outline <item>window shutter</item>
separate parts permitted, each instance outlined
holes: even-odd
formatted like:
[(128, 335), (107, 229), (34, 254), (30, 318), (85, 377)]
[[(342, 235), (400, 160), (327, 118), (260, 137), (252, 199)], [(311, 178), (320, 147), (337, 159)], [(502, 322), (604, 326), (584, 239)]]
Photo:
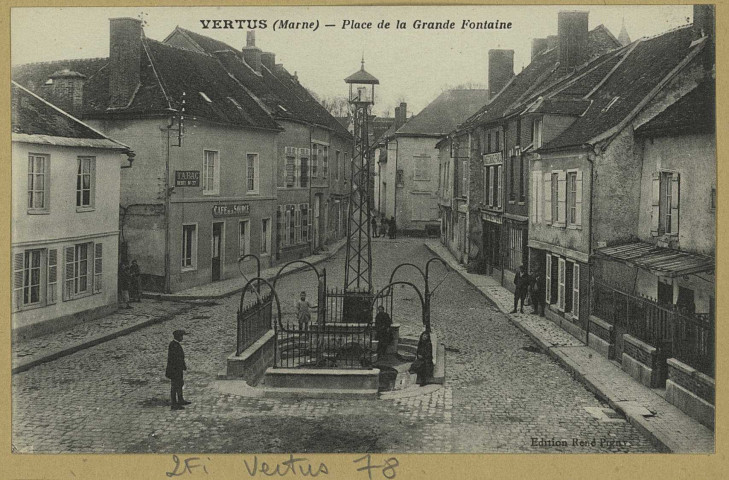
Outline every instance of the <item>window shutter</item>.
[(546, 255), (545, 282), (545, 293), (546, 291), (545, 300), (546, 305), (551, 303), (551, 284), (552, 262), (552, 258), (551, 254), (547, 253)]
[(496, 180), (497, 184), (496, 197), (496, 201), (494, 202), (498, 208), (502, 208), (502, 200), (503, 180), (502, 176), (503, 170), (503, 166), (499, 165), (496, 169)]
[(660, 215), (660, 172), (654, 172), (652, 175), (652, 189), (651, 204), (652, 208), (651, 219), (651, 236), (658, 236)]
[(219, 155), (213, 155), (212, 160), (213, 158), (213, 189), (215, 193), (220, 193), (220, 166), (221, 166), (220, 162)]
[(671, 186), (670, 184), (672, 198), (671, 196), (671, 234), (677, 236), (679, 227), (679, 212), (680, 190), (680, 182), (679, 173), (672, 173)]
[(73, 291), (74, 267), (74, 247), (70, 246), (65, 248), (65, 272), (64, 276), (63, 299), (64, 301), (69, 300)]
[(544, 184), (542, 178), (542, 171), (535, 171), (535, 192), (534, 201), (536, 208), (537, 223), (541, 223), (543, 219), (543, 215), (544, 201), (543, 196)]
[(535, 223), (537, 222), (536, 193), (537, 184), (536, 179), (536, 172), (532, 170), (530, 177), (531, 184), (530, 187), (530, 208), (531, 222)]
[(579, 226), (581, 225), (582, 213), (583, 177), (583, 173), (581, 170), (576, 172), (576, 188), (575, 211), (575, 225)]
[(493, 207), (496, 203), (494, 200), (495, 194), (494, 183), (496, 180), (496, 175), (498, 171), (498, 167), (489, 167), (489, 184), (488, 205)]
[(102, 258), (103, 248), (103, 243), (95, 243), (94, 262), (94, 292), (98, 293), (102, 291), (103, 285), (103, 279), (102, 272), (103, 262)]
[(48, 269), (47, 292), (47, 298), (46, 302), (48, 305), (56, 303), (57, 293), (57, 249), (48, 249)]
[(544, 219), (547, 224), (552, 224), (552, 193), (551, 176), (550, 172), (546, 172), (544, 180), (544, 189), (543, 193), (544, 203)]
[(572, 313), (575, 318), (579, 318), (579, 312), (580, 300), (579, 296), (580, 290), (580, 273), (579, 264), (575, 262), (573, 265), (573, 293), (572, 298), (573, 302), (572, 309)]
[(558, 188), (557, 192), (558, 196), (558, 216), (557, 223), (559, 223), (559, 226), (564, 226), (566, 223), (566, 171), (558, 171)]
[(24, 252), (14, 254), (14, 273), (13, 290), (14, 294), (15, 310), (19, 310), (23, 304), (23, 295), (24, 273)]
[(560, 311), (565, 311), (565, 288), (566, 266), (566, 262), (564, 258), (559, 258), (558, 261), (558, 307)]

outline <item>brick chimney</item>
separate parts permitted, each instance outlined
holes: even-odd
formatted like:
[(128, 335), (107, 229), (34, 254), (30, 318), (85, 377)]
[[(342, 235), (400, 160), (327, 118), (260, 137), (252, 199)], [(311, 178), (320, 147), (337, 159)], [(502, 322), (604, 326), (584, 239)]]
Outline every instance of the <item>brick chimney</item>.
[(134, 18), (111, 18), (110, 23), (110, 32), (109, 91), (110, 99), (109, 108), (124, 108), (130, 103), (140, 83), (140, 58), (142, 50), (142, 38), (143, 34), (141, 20)]
[(559, 60), (561, 69), (572, 69), (584, 63), (588, 60), (588, 20), (589, 12), (583, 11), (562, 11), (558, 13)]
[(714, 37), (715, 31), (715, 23), (714, 6), (712, 5), (703, 4), (699, 5), (693, 5), (693, 19), (694, 37), (699, 38), (705, 35), (708, 36)]
[(547, 43), (547, 49), (557, 48), (559, 43), (559, 37), (556, 35), (550, 35), (546, 37)]
[(248, 30), (246, 38), (246, 46), (242, 50), (242, 54), (245, 61), (253, 70), (259, 73), (261, 72), (261, 49), (255, 46), (255, 30)]
[(397, 127), (404, 125), (407, 121), (407, 105), (405, 102), (401, 102), (399, 108), (399, 126)]
[(274, 72), (275, 64), (275, 54), (271, 52), (261, 52), (261, 64), (266, 67), (269, 71)]
[(502, 90), (514, 75), (514, 50), (494, 49), (488, 50), (488, 88), (490, 96), (495, 96)]
[(54, 73), (49, 77), (52, 81), (52, 96), (54, 105), (75, 116), (81, 114), (83, 103), (83, 87), (87, 77), (84, 75), (67, 69), (63, 69)]
[(395, 109), (394, 122), (394, 127), (396, 131), (400, 126), (400, 107), (396, 105)]
[(548, 42), (547, 38), (536, 38), (532, 40), (531, 57), (532, 62), (536, 56), (548, 49)]

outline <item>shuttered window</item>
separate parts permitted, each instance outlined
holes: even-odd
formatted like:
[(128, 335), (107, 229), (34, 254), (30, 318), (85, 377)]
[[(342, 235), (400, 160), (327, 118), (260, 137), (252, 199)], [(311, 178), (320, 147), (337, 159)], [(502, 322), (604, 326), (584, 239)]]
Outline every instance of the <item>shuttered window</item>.
[(57, 297), (58, 268), (57, 263), (58, 249), (48, 249), (48, 274), (47, 293), (46, 291), (47, 304), (55, 304)]
[(557, 299), (558, 309), (564, 312), (565, 308), (565, 295), (566, 273), (566, 261), (562, 258), (558, 258), (558, 292)]
[(572, 305), (572, 313), (575, 318), (579, 318), (580, 310), (579, 312), (580, 304), (580, 271), (579, 264), (575, 262), (573, 265), (573, 271), (572, 280), (573, 284)]
[(39, 306), (44, 304), (43, 291), (45, 284), (44, 278), (46, 273), (44, 263), (45, 249), (33, 249), (15, 254), (13, 264), (13, 286), (15, 310), (19, 310), (25, 307)]
[(246, 155), (247, 177), (246, 175), (247, 183), (247, 194), (258, 194), (259, 190), (259, 155), (255, 153), (249, 153)]
[(544, 217), (546, 225), (552, 224), (553, 214), (552, 206), (555, 195), (552, 188), (552, 179), (554, 175), (549, 172), (545, 172), (544, 177), (544, 187), (543, 191), (544, 205)]
[(651, 233), (653, 236), (662, 235), (678, 235), (679, 222), (680, 178), (678, 173), (674, 172), (657, 172), (653, 174), (652, 183), (652, 204)]
[(545, 300), (546, 304), (552, 304), (551, 300), (552, 274), (552, 258), (551, 254), (546, 254), (545, 269)]
[(285, 176), (285, 186), (288, 188), (292, 188), (297, 186), (298, 173), (297, 162), (296, 148), (292, 147), (285, 147), (285, 156), (286, 160), (284, 176)]
[[(63, 297), (64, 301), (89, 294), (94, 291), (93, 284), (97, 273), (99, 277), (99, 291), (101, 291), (101, 249), (95, 250), (94, 243), (90, 242), (66, 247), (64, 250), (64, 280)], [(95, 260), (97, 253), (99, 257), (98, 272)]]
[(300, 204), (301, 220), (301, 242), (309, 242), (309, 203), (304, 203)]
[(220, 165), (219, 164), (219, 155), (218, 151), (204, 150), (203, 167), (203, 194), (210, 195), (219, 194)]
[(496, 176), (497, 187), (496, 196), (496, 201), (495, 203), (499, 209), (502, 207), (503, 189), (503, 166), (498, 164), (497, 169)]
[(95, 293), (101, 292), (103, 287), (103, 243), (96, 243), (94, 246), (94, 283), (93, 285)]
[[(566, 180), (566, 171), (559, 171), (557, 174), (557, 179), (558, 183), (557, 190), (557, 226), (564, 227), (566, 224)], [(553, 180), (554, 183), (554, 177)]]

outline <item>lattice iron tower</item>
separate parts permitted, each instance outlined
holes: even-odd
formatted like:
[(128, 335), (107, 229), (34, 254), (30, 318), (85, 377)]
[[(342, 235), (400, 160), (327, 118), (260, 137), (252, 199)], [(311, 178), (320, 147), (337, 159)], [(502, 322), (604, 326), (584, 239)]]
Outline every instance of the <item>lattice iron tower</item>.
[(364, 70), (364, 57), (360, 69), (344, 80), (350, 85), (349, 100), (352, 108), (354, 131), (354, 147), (351, 172), (350, 196), (347, 229), (345, 276), (344, 291), (372, 292), (372, 264), (370, 236), (370, 168), (369, 119), (371, 107), (374, 103), (374, 85), (379, 84), (379, 80)]

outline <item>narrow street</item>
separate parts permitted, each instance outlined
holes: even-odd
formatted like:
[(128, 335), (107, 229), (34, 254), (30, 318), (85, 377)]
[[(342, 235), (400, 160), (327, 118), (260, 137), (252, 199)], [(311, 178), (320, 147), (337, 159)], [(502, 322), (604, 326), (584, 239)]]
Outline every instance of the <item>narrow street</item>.
[[(540, 452), (549, 453), (654, 452), (653, 445), (621, 417), (610, 410), (543, 352), (477, 291), (457, 275), (437, 263), (431, 264), (432, 324), (446, 350), (446, 386), (430, 385), (414, 393), (377, 400), (279, 399), (244, 397), (222, 393), (216, 376), (235, 347), (235, 314), (240, 297), (236, 295), (183, 310), (170, 320), (28, 370), (13, 377), (13, 445), (18, 452), (56, 453), (239, 452)], [(419, 239), (373, 240), (374, 286), (384, 287), (394, 266), (407, 261), (423, 267), (432, 255)], [(182, 411), (169, 411), (169, 382), (164, 377), (165, 358), (172, 331), (180, 327), (190, 333), (184, 340), (188, 371), (185, 377), (185, 396), (194, 403)], [(416, 293), (404, 288), (397, 290), (393, 322), (401, 324), (401, 336), (416, 336), (421, 332), (420, 307)], [(277, 290), (284, 303), (284, 314), (292, 315), (295, 297), (304, 289), (310, 298), (315, 298), (316, 284), (313, 272), (302, 271), (279, 280)], [(330, 287), (343, 285), (344, 249), (324, 263)], [(423, 284), (410, 270), (402, 269), (396, 278)], [(551, 440), (567, 440), (567, 446), (547, 445)]]

